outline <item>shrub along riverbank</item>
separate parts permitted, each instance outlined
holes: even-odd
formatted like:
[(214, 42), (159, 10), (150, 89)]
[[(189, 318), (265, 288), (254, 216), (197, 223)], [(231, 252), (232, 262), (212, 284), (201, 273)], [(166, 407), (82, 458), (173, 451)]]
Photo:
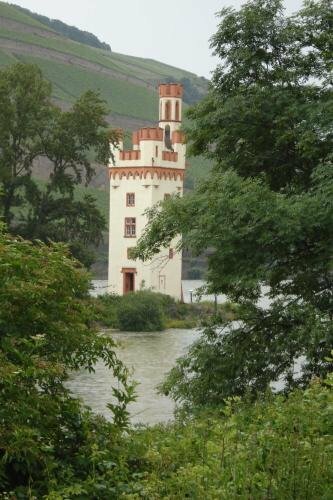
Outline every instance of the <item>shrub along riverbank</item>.
[(160, 331), (169, 328), (194, 328), (198, 326), (206, 319), (216, 314), (222, 319), (235, 319), (237, 311), (236, 306), (230, 303), (218, 304), (215, 312), (215, 304), (208, 302), (189, 304), (178, 302), (170, 296), (146, 290), (137, 292), (128, 294), (124, 296), (120, 296), (108, 294), (92, 299), (95, 305), (96, 311), (96, 321), (101, 327), (114, 328), (124, 331)]

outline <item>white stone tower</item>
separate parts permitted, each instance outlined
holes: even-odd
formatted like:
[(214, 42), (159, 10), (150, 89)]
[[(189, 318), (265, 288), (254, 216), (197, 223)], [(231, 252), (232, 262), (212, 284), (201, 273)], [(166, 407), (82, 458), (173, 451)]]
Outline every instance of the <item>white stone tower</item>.
[(149, 207), (175, 193), (182, 196), (185, 167), (185, 147), (183, 133), (179, 130), (182, 118), (182, 99), (183, 89), (181, 84), (159, 84), (159, 126), (154, 128), (142, 128), (134, 132), (132, 138), (133, 148), (127, 151), (123, 150), (123, 143), (120, 144), (120, 149), (113, 150), (114, 162), (109, 168), (110, 180), (109, 260), (109, 291), (120, 295), (144, 288), (170, 295), (177, 299), (182, 299), (181, 276), (182, 254), (175, 250), (177, 240), (173, 241), (169, 248), (162, 251), (149, 262), (144, 262), (131, 259), (131, 250), (136, 244), (147, 222), (144, 212)]

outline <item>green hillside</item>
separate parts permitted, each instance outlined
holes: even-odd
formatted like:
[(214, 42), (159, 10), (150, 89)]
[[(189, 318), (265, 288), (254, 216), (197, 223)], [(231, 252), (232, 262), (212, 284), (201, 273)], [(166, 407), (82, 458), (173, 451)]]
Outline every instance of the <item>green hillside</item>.
[(45, 26), (40, 23), (40, 22), (36, 20), (31, 16), (26, 14), (19, 9), (9, 4), (1, 2), (0, 5), (0, 15), (8, 19), (24, 23), (29, 25), (34, 26), (45, 28)]
[(49, 25), (39, 21), (28, 11), (0, 2), (0, 65), (7, 65), (19, 60), (37, 63), (42, 69), (46, 77), (54, 83), (54, 97), (70, 104), (81, 92), (90, 88), (99, 90), (108, 103), (112, 113), (126, 117), (129, 129), (137, 126), (136, 120), (131, 122), (131, 118), (153, 121), (157, 118), (156, 88), (158, 83), (171, 80), (183, 82), (185, 90), (184, 101), (190, 103), (199, 100), (206, 93), (207, 81), (189, 72), (153, 60), (122, 55), (74, 41), (51, 29)]
[[(206, 93), (208, 84), (207, 80), (192, 73), (154, 60), (130, 56), (112, 52), (108, 49), (99, 48), (91, 46), (91, 34), (74, 29), (62, 23), (55, 23), (47, 18), (33, 14), (26, 10), (0, 1), (0, 68), (19, 62), (34, 63), (40, 67), (45, 78), (51, 82), (53, 87), (53, 97), (60, 106), (67, 108), (84, 92), (90, 89), (98, 91), (107, 104), (110, 111), (108, 118), (111, 126), (125, 129), (127, 137), (129, 132), (142, 126), (148, 126), (158, 121), (158, 102), (157, 87), (159, 83), (174, 81), (182, 83), (184, 87), (184, 107), (199, 101)], [(97, 199), (98, 204), (104, 215), (108, 216), (108, 186), (106, 169), (96, 165), (96, 175), (89, 190)], [(185, 184), (187, 188), (192, 188), (196, 181), (205, 175), (210, 166), (208, 162), (197, 158), (189, 161), (192, 166), (188, 169)], [(42, 160), (34, 171), (37, 176), (45, 180), (48, 171)], [(84, 43), (80, 43), (63, 35), (68, 27), (69, 34), (79, 35)], [(77, 196), (82, 196), (87, 189), (82, 186), (77, 191)], [(106, 261), (105, 248), (104, 256), (99, 260)], [(62, 28), (57, 31), (57, 26)]]
[(38, 21), (55, 31), (75, 41), (79, 42), (84, 43), (91, 46), (108, 50), (111, 50), (111, 47), (107, 44), (101, 41), (94, 35), (86, 31), (83, 31), (73, 26), (68, 25), (59, 20), (49, 19), (48, 17), (33, 13), (27, 9), (16, 5), (15, 7), (23, 12), (28, 14)]

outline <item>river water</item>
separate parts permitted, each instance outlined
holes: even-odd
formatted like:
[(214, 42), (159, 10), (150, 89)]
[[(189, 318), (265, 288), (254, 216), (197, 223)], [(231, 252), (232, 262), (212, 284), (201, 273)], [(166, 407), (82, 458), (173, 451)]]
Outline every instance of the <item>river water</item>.
[[(126, 332), (104, 332), (105, 335), (111, 335), (119, 344), (117, 352), (121, 360), (125, 363), (127, 367), (133, 370), (133, 377), (138, 383), (137, 390), (137, 401), (129, 406), (132, 423), (152, 424), (162, 422), (166, 422), (173, 418), (174, 404), (171, 399), (157, 394), (156, 387), (164, 378), (166, 373), (174, 366), (175, 360), (186, 352), (189, 346), (199, 335), (199, 331), (186, 329), (171, 329), (163, 332), (144, 333)], [(111, 414), (105, 405), (111, 400), (111, 393), (112, 377), (110, 371), (106, 369), (102, 362), (98, 362), (95, 367), (95, 374), (84, 371), (74, 374), (69, 382), (68, 387), (96, 412), (103, 415), (107, 418), (111, 418)], [(196, 301), (196, 292), (205, 282), (198, 280), (184, 280), (182, 283), (185, 302)], [(107, 292), (107, 281), (97, 280), (92, 282), (93, 288), (92, 295), (96, 296)], [(267, 307), (268, 300), (263, 292), (263, 296), (260, 300), (262, 307)], [(214, 301), (214, 296), (205, 295), (200, 299)], [(216, 297), (219, 303), (224, 303), (226, 299), (223, 295)]]
[[(132, 423), (154, 424), (171, 420), (173, 416), (174, 404), (172, 399), (156, 394), (156, 385), (162, 381), (165, 375), (174, 365), (177, 358), (185, 353), (191, 343), (199, 336), (199, 332), (195, 330), (170, 329), (163, 332), (138, 333), (134, 332), (105, 332), (105, 335), (111, 335), (119, 344), (117, 351), (119, 357), (128, 367), (133, 369), (133, 377), (139, 384), (136, 389), (137, 395), (137, 401), (131, 404), (129, 408)], [(98, 362), (95, 367), (95, 374), (84, 371), (74, 374), (67, 386), (97, 413), (104, 415), (108, 419), (112, 418), (110, 412), (105, 406), (111, 399), (112, 374), (102, 362)]]
[[(133, 373), (132, 378), (138, 382), (136, 390), (138, 400), (129, 406), (132, 423), (152, 424), (171, 420), (173, 416), (174, 404), (170, 398), (156, 394), (156, 386), (164, 379), (165, 375), (175, 364), (175, 360), (186, 352), (189, 346), (199, 335), (199, 331), (188, 329), (171, 329), (163, 332), (125, 332), (105, 331), (104, 335), (110, 335), (119, 345), (117, 352), (119, 357)], [(73, 375), (67, 386), (97, 413), (101, 414), (107, 418), (111, 418), (111, 414), (106, 405), (111, 399), (112, 374), (101, 361), (95, 365), (95, 373), (90, 373), (86, 371), (82, 371)], [(183, 288), (184, 301), (189, 302), (197, 300), (196, 292), (205, 282), (198, 280), (187, 280), (182, 282)], [(107, 280), (96, 280), (92, 282), (93, 288), (91, 293), (94, 297), (108, 292)], [(205, 296), (200, 300), (214, 300), (214, 296)], [(218, 302), (226, 301), (224, 296), (218, 296)]]

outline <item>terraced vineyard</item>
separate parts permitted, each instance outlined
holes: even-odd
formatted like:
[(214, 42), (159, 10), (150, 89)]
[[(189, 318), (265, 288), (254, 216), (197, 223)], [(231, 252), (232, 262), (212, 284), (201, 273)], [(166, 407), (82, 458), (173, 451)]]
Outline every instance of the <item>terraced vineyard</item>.
[(128, 129), (136, 128), (138, 119), (149, 122), (155, 121), (157, 112), (156, 88), (159, 82), (170, 80), (182, 81), (185, 85), (185, 101), (197, 100), (205, 94), (207, 86), (206, 80), (186, 71), (152, 60), (128, 56), (89, 46), (66, 38), (14, 6), (0, 2), (0, 66), (7, 65), (17, 61), (37, 63), (42, 68), (44, 75), (54, 84), (54, 98), (69, 104), (85, 90), (90, 89), (98, 90), (107, 102), (111, 111), (111, 120), (117, 126), (123, 126), (125, 120)]

